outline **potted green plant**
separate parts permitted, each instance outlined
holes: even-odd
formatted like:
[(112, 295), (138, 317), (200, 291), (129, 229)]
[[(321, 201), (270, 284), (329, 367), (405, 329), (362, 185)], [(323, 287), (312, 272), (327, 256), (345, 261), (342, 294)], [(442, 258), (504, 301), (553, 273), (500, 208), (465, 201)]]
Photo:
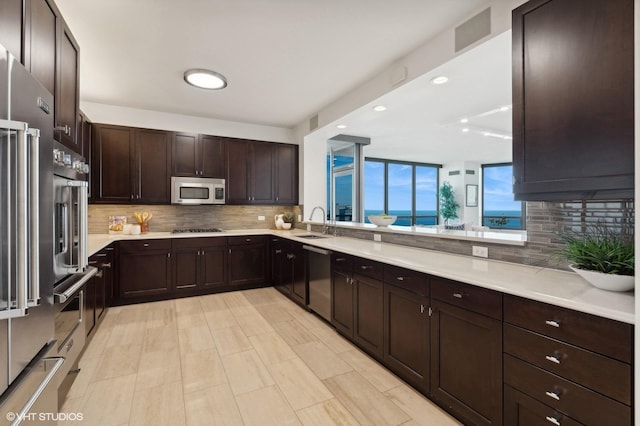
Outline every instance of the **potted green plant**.
[(294, 221), (295, 217), (293, 213), (291, 212), (285, 212), (283, 215), (283, 223), (284, 221), (283, 228), (287, 230), (292, 228)]
[(584, 232), (569, 232), (559, 235), (565, 244), (561, 253), (570, 264), (569, 267), (591, 284), (602, 289), (612, 291), (628, 291), (634, 288), (634, 277), (635, 261), (633, 237), (624, 235), (611, 229), (603, 224), (598, 224), (589, 228)]
[(458, 218), (457, 211), (459, 205), (455, 199), (453, 188), (449, 182), (444, 182), (441, 186), (439, 190), (440, 214), (443, 218), (445, 222), (445, 226), (449, 225), (449, 220)]

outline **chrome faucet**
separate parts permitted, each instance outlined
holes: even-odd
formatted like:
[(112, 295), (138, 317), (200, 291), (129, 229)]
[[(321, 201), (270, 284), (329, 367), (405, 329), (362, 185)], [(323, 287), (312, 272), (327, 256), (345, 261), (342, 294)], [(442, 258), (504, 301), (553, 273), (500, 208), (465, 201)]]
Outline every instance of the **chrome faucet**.
[(317, 206), (313, 208), (309, 217), (310, 222), (311, 221), (314, 213), (315, 213), (316, 209), (320, 209), (322, 213), (323, 223), (322, 233), (326, 235), (328, 228), (326, 222), (326, 214), (324, 208), (320, 206)]

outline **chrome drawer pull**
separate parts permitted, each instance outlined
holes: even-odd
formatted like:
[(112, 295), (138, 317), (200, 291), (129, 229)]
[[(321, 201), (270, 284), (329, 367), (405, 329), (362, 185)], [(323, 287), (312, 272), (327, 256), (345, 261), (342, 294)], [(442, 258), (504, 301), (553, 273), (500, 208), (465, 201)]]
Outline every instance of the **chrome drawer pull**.
[(463, 298), (463, 294), (461, 293), (453, 293), (453, 297), (461, 299)]
[(557, 426), (560, 426), (561, 424), (557, 418), (550, 416), (545, 416), (546, 420)]
[(374, 266), (363, 265), (361, 267), (362, 270), (366, 270), (374, 268), (372, 267)]
[(559, 355), (555, 355), (551, 356), (547, 355), (546, 357), (545, 355), (545, 359), (556, 364), (560, 364), (561, 362), (560, 357)]
[(557, 393), (548, 391), (544, 393), (549, 397), (554, 399), (558, 401), (560, 400), (560, 396)]
[(558, 328), (560, 327), (560, 322), (558, 321), (552, 320), (548, 320), (544, 322), (546, 323), (545, 324), (550, 326)]
[(149, 244), (148, 243), (144, 243), (143, 246), (145, 247), (149, 247)]
[(398, 276), (397, 279), (399, 281), (404, 281), (405, 278), (402, 276)]

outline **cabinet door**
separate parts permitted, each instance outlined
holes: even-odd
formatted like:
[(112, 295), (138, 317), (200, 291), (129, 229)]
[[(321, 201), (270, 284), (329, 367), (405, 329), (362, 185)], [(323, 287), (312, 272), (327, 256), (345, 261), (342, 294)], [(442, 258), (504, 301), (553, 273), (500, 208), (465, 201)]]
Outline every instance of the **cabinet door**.
[(56, 95), (56, 66), (57, 20), (58, 12), (53, 2), (48, 0), (26, 0), (25, 5), (27, 10), (25, 40), (25, 66), (30, 72), (52, 95)]
[(353, 307), (353, 287), (351, 274), (332, 267), (332, 285), (331, 289), (332, 295), (332, 305), (331, 316), (332, 324), (337, 328), (335, 329), (350, 338), (353, 337), (354, 322)]
[(633, 198), (634, 174), (634, 47), (633, 0), (604, 2), (599, 0), (535, 0), (526, 3), (513, 12), (513, 144), (514, 190), (517, 199), (526, 200)]
[(234, 139), (227, 142), (226, 151), (226, 161), (227, 177), (226, 181), (227, 203), (232, 204), (246, 204), (250, 202), (249, 186), (249, 145), (248, 141)]
[(80, 111), (78, 119), (78, 145), (80, 148), (80, 154), (86, 159), (85, 161), (90, 162), (90, 152), (91, 130), (91, 123), (87, 117)]
[(354, 274), (353, 278), (354, 298), (354, 323), (353, 338), (356, 343), (377, 359), (381, 360), (383, 355), (383, 329), (384, 325), (383, 316), (383, 310), (384, 306), (383, 299), (383, 286), (382, 282), (359, 274)]
[(429, 342), (430, 338), (429, 321), (429, 298), (417, 294), (388, 284), (384, 284), (384, 347), (383, 360), (385, 365), (405, 380), (422, 392), (428, 395), (430, 382), (429, 367)]
[(3, 0), (0, 4), (0, 45), (4, 46), (12, 55), (20, 61), (23, 62), (22, 51), (22, 38), (23, 12), (23, 0)]
[(199, 146), (201, 169), (201, 176), (212, 178), (225, 178), (225, 139), (217, 136), (199, 135)]
[(54, 132), (54, 137), (60, 142), (77, 152), (81, 152), (81, 147), (78, 143), (79, 90), (79, 47), (69, 29), (64, 21), (60, 18), (61, 28), (59, 36), (59, 51), (57, 61), (58, 79), (58, 83), (55, 94), (56, 111), (55, 112), (55, 127), (67, 130)]
[(207, 246), (202, 248), (200, 254), (200, 267), (201, 276), (200, 281), (203, 288), (212, 288), (221, 287), (226, 285), (226, 279), (227, 249), (226, 244), (223, 246)]
[(184, 176), (186, 177), (199, 176), (200, 167), (199, 163), (198, 142), (198, 135), (187, 133), (174, 133), (172, 143), (172, 176)]
[(284, 260), (286, 256), (285, 249), (287, 243), (278, 238), (271, 238), (270, 248), (271, 284), (284, 294), (290, 296), (291, 290), (288, 284), (285, 280), (285, 262)]
[(229, 251), (229, 285), (234, 286), (266, 284), (267, 280), (266, 245), (266, 240), (254, 237), (246, 237), (247, 244), (230, 246)]
[(142, 129), (135, 129), (136, 146), (136, 152), (134, 157), (135, 163), (135, 180), (133, 184), (136, 202), (155, 204), (169, 204), (171, 200), (170, 186), (171, 148), (171, 136), (170, 132)]
[(92, 129), (92, 147), (91, 151), (92, 157), (91, 167), (92, 189), (92, 202), (118, 203), (125, 204), (132, 201), (133, 193), (131, 186), (132, 174), (131, 156), (133, 151), (133, 135), (132, 128), (99, 124), (93, 124)]
[(295, 145), (277, 144), (275, 148), (275, 153), (276, 163), (275, 172), (276, 204), (297, 204), (298, 198), (298, 147)]
[(431, 396), (465, 423), (484, 425), (502, 425), (502, 325), (501, 321), (444, 303), (437, 300), (432, 300), (433, 313), (431, 323)]
[(275, 173), (275, 159), (274, 152), (275, 144), (264, 142), (252, 142), (250, 152), (250, 202), (257, 204), (273, 204), (275, 201), (275, 183), (274, 179)]
[(292, 253), (293, 257), (291, 260), (291, 279), (292, 283), (291, 288), (292, 290), (291, 295), (292, 299), (302, 306), (306, 306), (307, 302), (307, 291), (306, 268), (306, 262), (305, 251), (302, 246), (302, 244), (296, 243), (292, 243), (291, 255)]
[(120, 254), (119, 259), (119, 277), (120, 295), (121, 299), (143, 298), (151, 299), (149, 296), (160, 296), (152, 299), (162, 299), (171, 293), (171, 262), (169, 250), (150, 250), (136, 253), (129, 252)]
[(95, 275), (85, 284), (84, 293), (84, 306), (83, 321), (85, 325), (86, 335), (89, 336), (94, 330), (96, 322), (96, 281), (97, 279)]
[(190, 290), (195, 289), (198, 285), (198, 281), (200, 257), (200, 250), (196, 248), (174, 248), (172, 252), (174, 259), (174, 285), (177, 292), (184, 290)]

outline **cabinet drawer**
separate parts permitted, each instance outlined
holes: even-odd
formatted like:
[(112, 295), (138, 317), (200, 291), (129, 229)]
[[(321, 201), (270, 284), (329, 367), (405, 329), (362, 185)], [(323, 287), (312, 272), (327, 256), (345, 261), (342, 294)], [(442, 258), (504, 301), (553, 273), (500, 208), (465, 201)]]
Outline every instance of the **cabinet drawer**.
[(415, 293), (425, 296), (429, 296), (430, 292), (429, 279), (428, 275), (414, 271), (389, 265), (384, 265), (384, 282), (391, 285), (402, 288)]
[(494, 291), (448, 280), (432, 277), (431, 280), (431, 292), (432, 298), (440, 300), (452, 305), (457, 306), (497, 319), (502, 319), (502, 294)]
[(219, 246), (227, 246), (227, 237), (206, 237), (198, 238), (200, 237), (192, 238), (176, 238), (172, 240), (172, 248), (197, 248)]
[(370, 260), (356, 257), (353, 261), (353, 272), (379, 280), (382, 280), (383, 274), (383, 264)]
[(352, 271), (354, 259), (353, 257), (340, 253), (334, 253), (331, 258), (331, 262), (332, 270), (337, 270), (345, 272), (350, 274)]
[(556, 410), (514, 389), (509, 386), (505, 386), (504, 393), (504, 424), (511, 426), (535, 426), (546, 425), (550, 426), (554, 424), (565, 426), (579, 426), (583, 425)]
[(625, 362), (630, 363), (632, 356), (632, 337), (633, 327), (628, 324), (531, 300), (513, 296), (505, 295), (504, 320), (509, 323), (564, 341)]
[(268, 241), (266, 236), (234, 236), (232, 237), (228, 237), (228, 244), (231, 246), (241, 246), (245, 245), (264, 244)]
[(146, 240), (124, 241), (120, 241), (120, 248), (121, 252), (125, 252), (129, 253), (134, 252), (138, 252), (148, 250), (171, 250), (172, 240), (170, 239), (148, 239)]
[(560, 376), (578, 383), (605, 395), (629, 405), (631, 404), (631, 381), (632, 373), (630, 365), (557, 340), (508, 324), (504, 324), (504, 351), (514, 356)]
[(505, 383), (520, 391), (569, 416), (578, 421), (588, 425), (605, 425), (610, 426), (631, 424), (631, 411), (630, 407), (534, 366), (505, 353), (504, 358), (504, 373)]

